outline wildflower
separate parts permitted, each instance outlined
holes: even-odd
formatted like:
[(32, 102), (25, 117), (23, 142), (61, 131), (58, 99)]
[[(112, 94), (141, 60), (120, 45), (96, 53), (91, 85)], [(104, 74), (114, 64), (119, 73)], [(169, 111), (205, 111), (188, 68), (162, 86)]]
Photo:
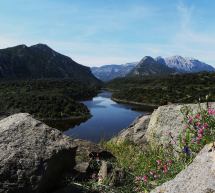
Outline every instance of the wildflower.
[(215, 109), (210, 108), (209, 110), (208, 108), (208, 114), (211, 115), (215, 115)]
[(155, 174), (153, 177), (155, 178), (153, 179), (157, 179), (158, 177), (159, 176)]
[(198, 137), (197, 137), (200, 141), (203, 137), (203, 135), (202, 134), (198, 134)]
[(144, 175), (142, 179), (143, 179), (144, 182), (147, 182), (148, 180), (148, 179), (147, 175)]
[(204, 129), (202, 128), (198, 130), (198, 134), (201, 135), (203, 135)]
[(136, 181), (140, 181), (141, 179), (141, 177), (140, 176), (136, 176), (135, 179)]
[(197, 144), (200, 144), (200, 140), (197, 136)]
[(167, 164), (170, 165), (172, 165), (173, 161), (171, 160), (169, 160)]
[(194, 122), (193, 121), (193, 119), (190, 115), (188, 121), (190, 123)]
[(203, 126), (203, 128), (206, 128), (204, 129), (208, 128), (208, 123), (204, 123)]
[(195, 123), (198, 128), (201, 124), (199, 121)]
[(161, 164), (161, 160), (157, 160), (156, 159), (157, 165), (160, 165)]
[(183, 149), (183, 151), (188, 157), (190, 154), (190, 150), (188, 146), (186, 144)]
[(163, 167), (163, 173), (167, 173), (168, 171), (168, 166), (165, 164)]
[(151, 171), (149, 173), (153, 176), (155, 172)]
[(200, 116), (200, 114), (196, 114), (195, 118), (198, 119), (200, 119), (201, 114)]

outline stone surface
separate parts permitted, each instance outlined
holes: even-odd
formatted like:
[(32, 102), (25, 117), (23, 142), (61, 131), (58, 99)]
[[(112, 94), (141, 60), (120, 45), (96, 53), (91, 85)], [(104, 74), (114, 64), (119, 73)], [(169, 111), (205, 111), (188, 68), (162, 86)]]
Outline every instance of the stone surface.
[(50, 192), (57, 187), (58, 183), (64, 172), (72, 169), (75, 165), (76, 146), (69, 137), (65, 136), (57, 130), (51, 128), (41, 122), (34, 119), (28, 114), (24, 113), (20, 113), (8, 117), (0, 121), (0, 192), (8, 193), (19, 192), (25, 193), (34, 192)]
[(108, 165), (106, 161), (101, 161), (101, 165), (98, 175), (99, 179), (98, 180), (98, 184), (102, 184), (107, 177), (108, 175)]
[[(185, 127), (185, 123), (183, 123), (184, 116), (181, 112), (181, 108), (185, 106), (194, 110), (194, 112), (198, 112), (199, 110), (199, 105), (197, 104), (189, 104), (183, 105), (171, 104), (173, 105), (169, 105), (161, 106), (152, 113), (148, 128), (145, 135), (147, 142), (154, 146), (155, 145), (161, 145), (159, 144), (167, 145), (171, 140), (169, 134), (171, 131), (171, 135), (176, 139), (179, 135), (181, 130)], [(206, 103), (201, 103), (201, 107), (205, 109), (206, 107)], [(215, 103), (210, 103), (210, 104), (213, 108), (215, 107)]]
[(144, 145), (146, 141), (144, 136), (148, 126), (150, 119), (150, 115), (144, 115), (139, 117), (129, 126), (129, 127), (121, 131), (116, 137), (111, 140), (114, 140), (116, 142), (121, 142), (127, 140), (132, 142), (140, 146), (142, 146)]
[[(64, 182), (64, 178), (68, 178), (73, 179), (81, 176), (89, 170), (89, 164), (92, 158), (92, 154), (98, 156), (102, 159), (113, 156), (110, 153), (103, 150), (96, 144), (86, 141), (78, 139), (73, 139), (64, 135), (59, 131), (48, 126), (41, 122), (36, 120), (26, 113), (20, 113), (8, 117), (0, 121), (0, 193), (30, 193), (28, 192), (37, 193), (49, 193), (58, 189)], [(77, 186), (73, 186), (72, 190)]]
[(163, 184), (152, 191), (150, 192), (153, 193), (211, 193), (215, 192), (215, 151), (208, 151), (211, 150), (212, 144), (208, 145), (206, 145), (189, 166), (178, 174), (174, 179)]

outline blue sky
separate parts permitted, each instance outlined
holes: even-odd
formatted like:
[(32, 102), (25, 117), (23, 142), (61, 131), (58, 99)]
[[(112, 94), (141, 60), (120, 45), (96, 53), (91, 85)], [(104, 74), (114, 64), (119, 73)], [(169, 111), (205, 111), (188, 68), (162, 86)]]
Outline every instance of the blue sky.
[(215, 66), (215, 1), (211, 0), (0, 0), (0, 48), (21, 44), (25, 44), (29, 46), (38, 43), (43, 43), (47, 44), (54, 49), (70, 57), (80, 63), (89, 66), (99, 66), (105, 64), (122, 63), (138, 61), (146, 55), (155, 57), (160, 55), (166, 57), (174, 55), (179, 55), (197, 58), (214, 66)]

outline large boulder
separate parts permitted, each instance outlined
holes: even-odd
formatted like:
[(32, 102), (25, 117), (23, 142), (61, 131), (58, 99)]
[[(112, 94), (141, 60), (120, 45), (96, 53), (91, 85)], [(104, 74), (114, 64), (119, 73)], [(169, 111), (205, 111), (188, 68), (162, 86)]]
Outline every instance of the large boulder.
[(174, 179), (163, 184), (152, 191), (150, 192), (153, 193), (215, 193), (215, 155), (214, 146), (213, 148), (211, 143), (210, 145), (206, 145), (189, 166), (178, 174)]
[[(73, 139), (64, 135), (59, 131), (48, 126), (41, 122), (36, 120), (26, 113), (20, 113), (8, 117), (0, 121), (0, 193), (49, 193), (58, 189), (63, 184), (64, 186), (64, 178), (68, 176), (74, 178), (80, 174), (86, 172), (89, 163), (92, 158), (91, 154), (99, 155), (101, 158), (101, 155), (111, 156), (97, 145), (87, 141), (77, 139)], [(87, 165), (85, 169), (83, 169), (83, 164)], [(77, 187), (77, 192), (81, 188)], [(73, 186), (73, 192), (76, 186)]]
[(145, 134), (148, 127), (148, 126), (150, 119), (151, 116), (149, 115), (143, 115), (139, 117), (127, 128), (122, 130), (117, 136), (112, 139), (112, 141), (119, 143), (125, 141), (129, 141), (134, 143), (141, 147), (144, 147), (145, 143), (146, 143)]
[[(183, 121), (184, 120), (184, 116), (180, 110), (186, 106), (191, 109), (195, 112), (199, 112), (200, 108), (199, 104), (190, 104), (182, 105), (172, 104), (170, 105), (161, 106), (152, 113), (148, 127), (148, 128), (145, 134), (145, 137), (148, 143), (154, 146), (157, 145), (164, 144), (162, 145), (167, 145), (171, 140), (171, 138), (169, 134), (170, 133), (173, 138), (177, 139), (182, 130), (183, 129), (184, 129), (186, 125)], [(201, 103), (201, 108), (205, 109), (207, 108), (207, 104), (205, 103)], [(215, 103), (210, 103), (211, 107), (215, 109)]]
[(19, 193), (40, 192), (50, 192), (58, 186), (64, 172), (71, 170), (75, 165), (75, 158), (77, 146), (69, 137), (65, 136), (59, 131), (51, 128), (41, 122), (34, 119), (28, 114), (24, 113), (20, 113), (8, 117), (0, 121), (0, 192), (9, 193), (13, 193), (21, 192)]

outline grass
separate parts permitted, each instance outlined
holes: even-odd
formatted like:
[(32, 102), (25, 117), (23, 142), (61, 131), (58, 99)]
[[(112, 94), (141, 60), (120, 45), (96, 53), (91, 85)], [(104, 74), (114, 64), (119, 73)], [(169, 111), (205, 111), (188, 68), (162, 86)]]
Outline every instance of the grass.
[(112, 141), (107, 142), (103, 142), (102, 145), (105, 149), (113, 153), (113, 154), (117, 159), (117, 164), (119, 168), (124, 168), (127, 173), (130, 174), (129, 177), (123, 187), (121, 187), (121, 192), (125, 192), (125, 190), (129, 190), (129, 192), (148, 192), (163, 183), (173, 178), (192, 161), (193, 158), (191, 156), (188, 160), (185, 156), (177, 157), (179, 158), (173, 157), (173, 150), (171, 147), (167, 149), (163, 148), (162, 146), (158, 147), (152, 147), (148, 146), (144, 151), (134, 144), (128, 141), (126, 141), (119, 143), (115, 143)]
[(169, 145), (167, 146), (161, 146), (153, 147), (146, 145), (143, 150), (133, 143), (128, 141), (117, 143), (113, 141), (103, 142), (102, 143), (103, 148), (113, 153), (117, 160), (116, 162), (117, 166), (124, 169), (130, 175), (127, 179), (119, 192), (124, 192), (128, 191), (130, 193), (134, 192), (137, 193), (146, 193), (165, 182), (170, 180), (174, 178), (175, 176), (189, 165), (200, 150), (207, 144), (215, 141), (214, 137), (215, 135), (215, 110), (208, 105), (208, 109), (202, 109), (200, 105), (199, 112), (195, 113), (190, 109), (182, 108), (182, 112), (184, 115), (184, 121), (187, 125), (185, 129), (181, 128), (180, 134), (176, 142), (177, 148), (177, 154), (174, 146)]
[[(153, 146), (145, 145), (144, 149), (142, 149), (132, 142), (128, 141), (115, 142), (114, 140), (106, 141), (101, 141), (101, 146), (115, 156), (116, 160), (111, 162), (113, 169), (118, 168), (125, 172), (125, 176), (121, 183), (113, 186), (111, 186), (111, 176), (109, 176), (104, 180), (102, 184), (98, 184), (98, 179), (91, 180), (85, 183), (86, 187), (91, 190), (99, 190), (100, 193), (147, 193), (149, 192), (158, 186), (172, 179), (190, 164), (201, 149), (207, 144), (215, 141), (214, 137), (215, 135), (215, 109), (214, 109), (208, 105), (208, 109), (204, 109), (200, 107), (199, 112), (195, 113), (190, 109), (186, 108), (182, 108), (181, 111), (184, 115), (184, 123), (186, 123), (186, 128), (182, 128), (178, 131), (180, 134), (177, 140), (173, 139), (171, 134), (169, 134), (170, 142), (168, 145)], [(174, 146), (170, 145), (172, 141), (170, 140), (174, 140)]]

